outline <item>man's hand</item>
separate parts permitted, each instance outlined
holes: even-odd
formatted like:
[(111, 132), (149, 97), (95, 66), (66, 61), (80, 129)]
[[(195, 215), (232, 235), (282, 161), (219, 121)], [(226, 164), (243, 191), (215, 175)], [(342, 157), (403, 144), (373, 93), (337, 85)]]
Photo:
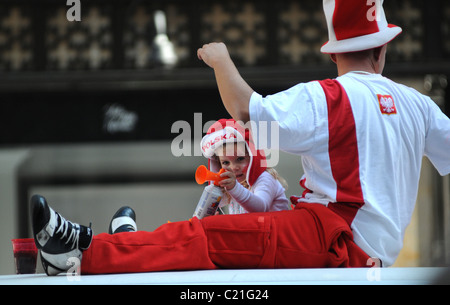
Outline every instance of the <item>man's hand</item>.
[(224, 43), (220, 42), (221, 43), (213, 43), (205, 44), (202, 48), (198, 49), (197, 54), (198, 58), (206, 63), (210, 67), (214, 69), (218, 63), (225, 63), (226, 61), (230, 61), (230, 57), (227, 48)]
[(228, 51), (224, 43), (210, 43), (205, 45), (196, 52), (199, 59), (204, 61), (207, 65), (214, 69), (216, 80), (223, 104), (230, 115), (236, 120), (246, 122), (250, 120), (249, 115), (249, 104), (251, 95), (254, 91), (244, 80), (240, 75), (230, 56)]

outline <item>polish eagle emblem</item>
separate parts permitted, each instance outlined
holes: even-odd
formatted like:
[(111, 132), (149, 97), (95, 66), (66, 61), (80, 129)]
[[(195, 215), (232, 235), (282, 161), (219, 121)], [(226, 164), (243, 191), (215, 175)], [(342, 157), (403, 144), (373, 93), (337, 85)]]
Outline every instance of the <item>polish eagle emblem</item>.
[(380, 110), (382, 114), (388, 114), (386, 115), (396, 114), (397, 112), (396, 106), (395, 105), (394, 100), (391, 95), (385, 95), (377, 94)]

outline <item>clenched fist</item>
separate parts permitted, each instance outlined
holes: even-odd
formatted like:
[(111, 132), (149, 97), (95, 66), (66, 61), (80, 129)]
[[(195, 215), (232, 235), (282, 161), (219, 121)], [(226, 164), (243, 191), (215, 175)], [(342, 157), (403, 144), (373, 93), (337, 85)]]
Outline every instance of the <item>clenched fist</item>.
[(207, 44), (203, 45), (203, 47), (198, 49), (197, 54), (198, 58), (203, 61), (209, 66), (214, 69), (219, 63), (224, 63), (230, 60), (230, 55), (225, 44), (221, 42), (217, 43), (212, 43)]

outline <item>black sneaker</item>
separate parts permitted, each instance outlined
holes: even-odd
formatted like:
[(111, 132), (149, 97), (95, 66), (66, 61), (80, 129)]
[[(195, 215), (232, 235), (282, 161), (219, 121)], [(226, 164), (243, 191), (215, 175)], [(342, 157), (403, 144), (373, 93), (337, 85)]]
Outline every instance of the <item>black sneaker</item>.
[(124, 206), (119, 209), (114, 215), (111, 220), (109, 227), (109, 234), (113, 234), (123, 232), (137, 232), (136, 217), (134, 210), (130, 207)]
[(63, 217), (48, 206), (45, 198), (39, 195), (34, 195), (31, 199), (32, 223), (33, 234), (37, 248), (40, 250), (42, 264), (47, 275), (56, 275), (63, 272), (67, 272), (75, 264), (81, 264), (82, 251), (88, 249), (94, 236), (91, 228), (68, 221)]

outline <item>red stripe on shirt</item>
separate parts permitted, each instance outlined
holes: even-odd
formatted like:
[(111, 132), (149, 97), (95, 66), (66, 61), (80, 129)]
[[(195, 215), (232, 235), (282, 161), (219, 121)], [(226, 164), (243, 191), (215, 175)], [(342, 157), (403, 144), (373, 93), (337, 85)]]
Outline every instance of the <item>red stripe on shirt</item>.
[(364, 205), (364, 200), (361, 186), (359, 168), (359, 158), (355, 122), (350, 102), (348, 97), (344, 89), (337, 80), (324, 80), (319, 82), (324, 91), (326, 97), (328, 112), (329, 146), (329, 154), (332, 174), (337, 186), (336, 199), (335, 203), (329, 203), (328, 207), (345, 219), (350, 226), (359, 209)]

